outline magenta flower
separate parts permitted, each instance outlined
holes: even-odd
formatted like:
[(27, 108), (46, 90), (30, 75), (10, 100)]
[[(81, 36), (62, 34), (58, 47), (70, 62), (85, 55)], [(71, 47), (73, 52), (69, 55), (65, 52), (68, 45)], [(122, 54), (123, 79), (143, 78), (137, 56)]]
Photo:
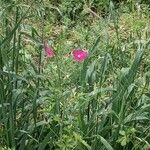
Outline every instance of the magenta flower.
[(72, 55), (74, 60), (80, 62), (84, 61), (88, 56), (88, 51), (83, 49), (76, 49), (72, 51)]
[(48, 58), (52, 58), (54, 55), (54, 51), (52, 47), (49, 47), (47, 42), (44, 43), (44, 48), (45, 54)]

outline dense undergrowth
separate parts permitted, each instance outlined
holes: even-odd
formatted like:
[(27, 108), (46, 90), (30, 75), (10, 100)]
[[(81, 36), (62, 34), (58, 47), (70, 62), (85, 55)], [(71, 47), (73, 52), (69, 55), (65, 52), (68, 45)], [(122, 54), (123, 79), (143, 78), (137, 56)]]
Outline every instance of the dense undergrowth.
[[(130, 0), (88, 0), (39, 0), (35, 1), (29, 0), (1, 0), (0, 3), (0, 150), (8, 149), (27, 150), (100, 150), (150, 150), (150, 49), (150, 4), (149, 0), (142, 1)], [(88, 50), (89, 54), (88, 58), (83, 62), (77, 62), (72, 59), (72, 50), (80, 48)], [(47, 58), (44, 53), (44, 42), (47, 42), (54, 49), (55, 55), (51, 58)]]

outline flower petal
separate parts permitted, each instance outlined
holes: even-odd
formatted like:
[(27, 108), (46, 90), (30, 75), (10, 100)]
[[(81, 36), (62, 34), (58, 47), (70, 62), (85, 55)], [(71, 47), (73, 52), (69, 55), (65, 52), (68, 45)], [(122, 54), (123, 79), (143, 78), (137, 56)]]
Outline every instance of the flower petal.
[(74, 60), (77, 61), (81, 62), (85, 60), (88, 56), (88, 51), (83, 49), (76, 49), (72, 51), (72, 55)]

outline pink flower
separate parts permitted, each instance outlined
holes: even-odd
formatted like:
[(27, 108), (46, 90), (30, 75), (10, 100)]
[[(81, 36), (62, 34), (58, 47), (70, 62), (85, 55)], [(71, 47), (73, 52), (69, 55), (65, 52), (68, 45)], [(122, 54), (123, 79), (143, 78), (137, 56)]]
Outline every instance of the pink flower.
[(84, 61), (88, 56), (88, 51), (83, 49), (76, 49), (72, 51), (72, 55), (74, 60), (80, 62)]
[(44, 48), (45, 54), (48, 58), (52, 58), (54, 55), (54, 51), (52, 47), (49, 47), (47, 42), (44, 43)]

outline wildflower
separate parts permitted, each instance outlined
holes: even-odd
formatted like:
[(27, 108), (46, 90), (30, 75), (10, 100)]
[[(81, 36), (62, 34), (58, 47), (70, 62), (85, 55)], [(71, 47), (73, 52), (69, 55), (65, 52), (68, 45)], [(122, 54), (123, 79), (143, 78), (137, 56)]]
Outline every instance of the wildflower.
[(52, 47), (49, 47), (47, 42), (44, 43), (44, 48), (45, 54), (48, 58), (52, 58), (54, 55), (54, 51)]
[(72, 51), (72, 55), (74, 60), (80, 62), (84, 61), (88, 56), (88, 51), (83, 49), (76, 49)]

